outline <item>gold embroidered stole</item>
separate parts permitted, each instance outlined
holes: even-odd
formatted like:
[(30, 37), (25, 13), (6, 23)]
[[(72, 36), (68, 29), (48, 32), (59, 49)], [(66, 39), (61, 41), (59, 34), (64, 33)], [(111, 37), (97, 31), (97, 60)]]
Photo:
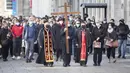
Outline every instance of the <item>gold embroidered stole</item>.
[(50, 31), (49, 33), (49, 30), (44, 29), (44, 46), (45, 58), (46, 62), (53, 62), (54, 61), (53, 56), (53, 50), (52, 39), (52, 35)]

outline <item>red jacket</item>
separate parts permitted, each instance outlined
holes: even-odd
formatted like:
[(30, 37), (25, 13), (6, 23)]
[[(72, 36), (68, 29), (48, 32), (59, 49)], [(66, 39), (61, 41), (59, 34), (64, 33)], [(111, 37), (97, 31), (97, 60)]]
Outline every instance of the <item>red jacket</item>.
[(22, 38), (23, 28), (24, 27), (20, 25), (20, 26), (15, 25), (13, 26), (12, 27), (12, 32), (13, 38), (20, 37)]

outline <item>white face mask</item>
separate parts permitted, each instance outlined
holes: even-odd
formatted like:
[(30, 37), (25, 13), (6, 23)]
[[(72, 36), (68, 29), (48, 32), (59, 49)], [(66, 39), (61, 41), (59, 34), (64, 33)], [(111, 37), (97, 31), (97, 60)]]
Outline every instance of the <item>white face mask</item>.
[(108, 23), (105, 21), (103, 21), (103, 23)]
[(33, 22), (34, 21), (29, 21), (29, 24), (32, 24)]
[(72, 24), (68, 24), (68, 27), (72, 26), (70, 25)]
[(63, 24), (63, 21), (59, 21), (59, 24)]
[(21, 25), (19, 24), (21, 23), (16, 23), (17, 26)]
[(69, 18), (70, 21), (74, 19), (73, 18)]
[(76, 24), (76, 27), (80, 27), (80, 24)]
[(54, 24), (50, 23), (50, 27), (51, 26)]
[(96, 26), (99, 28), (101, 25), (98, 23), (96, 23)]
[(107, 27), (110, 29), (112, 29), (112, 26), (110, 25)]
[(112, 33), (114, 29), (113, 29), (111, 25), (109, 25), (108, 28), (108, 32), (111, 33)]

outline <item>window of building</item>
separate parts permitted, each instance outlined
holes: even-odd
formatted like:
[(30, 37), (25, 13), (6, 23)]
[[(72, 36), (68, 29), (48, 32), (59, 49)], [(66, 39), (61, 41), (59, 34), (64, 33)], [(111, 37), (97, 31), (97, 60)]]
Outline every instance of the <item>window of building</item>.
[(5, 10), (12, 10), (12, 0), (5, 0)]

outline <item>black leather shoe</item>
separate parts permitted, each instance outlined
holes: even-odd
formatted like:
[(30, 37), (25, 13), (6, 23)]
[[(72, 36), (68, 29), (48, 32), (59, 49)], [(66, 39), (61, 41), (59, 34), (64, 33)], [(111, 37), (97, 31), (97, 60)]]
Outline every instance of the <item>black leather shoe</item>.
[(97, 64), (93, 64), (93, 66), (97, 66)]
[(72, 66), (68, 64), (67, 66), (71, 67), (69, 66)]
[(122, 56), (120, 55), (117, 57), (120, 58)]
[(67, 64), (63, 64), (63, 67), (67, 67)]
[(7, 59), (3, 59), (4, 62), (9, 60), (7, 60)]
[(97, 66), (101, 66), (99, 63)]
[(27, 59), (26, 62), (27, 63), (30, 61)]
[(31, 60), (34, 60), (34, 58), (31, 58)]
[(33, 61), (29, 60), (28, 59), (28, 63), (31, 63)]
[(126, 59), (126, 57), (124, 56), (121, 58)]

